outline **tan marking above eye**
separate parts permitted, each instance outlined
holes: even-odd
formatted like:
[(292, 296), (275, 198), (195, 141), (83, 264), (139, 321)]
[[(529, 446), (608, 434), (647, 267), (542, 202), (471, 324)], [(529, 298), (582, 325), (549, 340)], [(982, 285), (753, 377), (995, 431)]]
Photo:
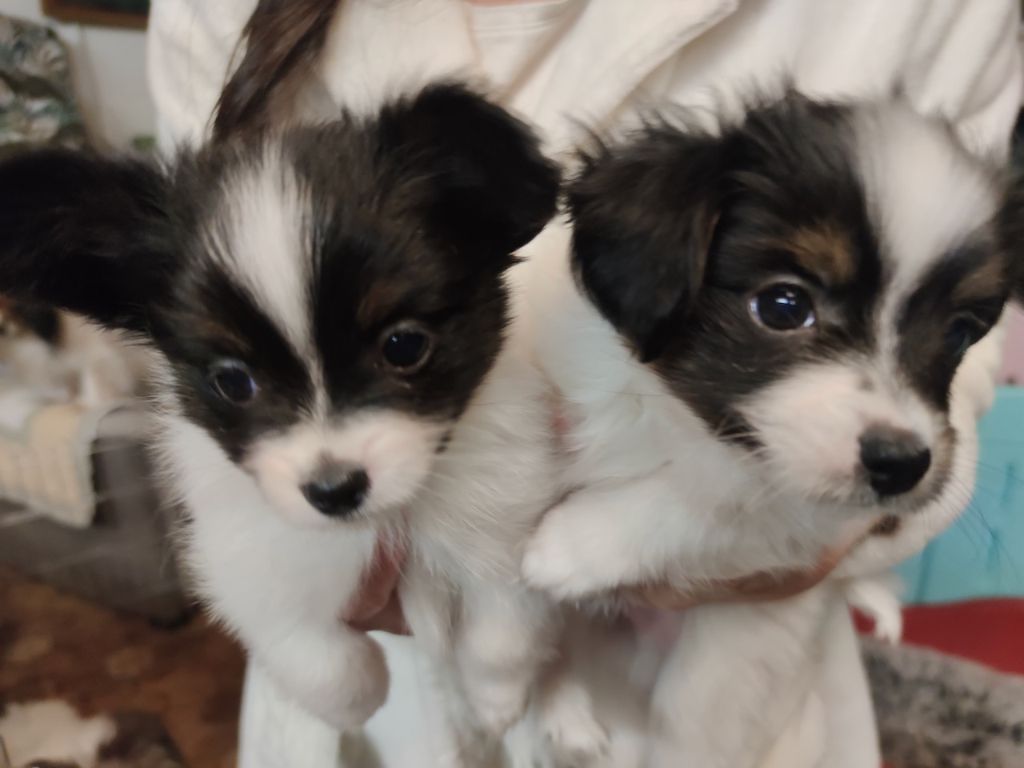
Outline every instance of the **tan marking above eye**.
[(402, 289), (389, 281), (379, 280), (373, 282), (360, 301), (356, 313), (356, 322), (363, 328), (373, 328), (389, 318), (402, 297)]
[(252, 344), (244, 335), (239, 334), (216, 318), (211, 316), (200, 315), (191, 317), (189, 319), (195, 338), (206, 344), (221, 347), (225, 346), (236, 351), (239, 356), (249, 356), (252, 352)]
[(814, 276), (826, 287), (852, 282), (856, 276), (856, 261), (849, 236), (835, 225), (824, 223), (820, 226), (806, 226), (795, 229), (788, 236), (767, 238), (755, 244), (766, 251), (776, 251), (788, 254), (803, 271)]
[(978, 267), (962, 278), (953, 289), (951, 296), (953, 305), (969, 304), (974, 300), (984, 300), (994, 296), (998, 296), (1005, 291), (1008, 278), (1003, 258), (989, 258), (979, 262)]
[(807, 271), (819, 276), (826, 285), (844, 284), (854, 280), (856, 272), (856, 262), (848, 234), (833, 226), (826, 225), (821, 227), (803, 227), (796, 230), (784, 245), (794, 256), (799, 264)]

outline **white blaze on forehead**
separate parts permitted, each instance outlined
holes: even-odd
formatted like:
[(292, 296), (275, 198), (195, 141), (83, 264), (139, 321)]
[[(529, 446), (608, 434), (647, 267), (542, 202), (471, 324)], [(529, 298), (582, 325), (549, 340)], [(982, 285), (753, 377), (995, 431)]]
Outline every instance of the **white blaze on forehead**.
[(259, 163), (241, 167), (225, 184), (223, 206), (212, 226), (216, 246), (213, 250), (224, 266), (252, 295), (262, 311), (266, 313), (298, 352), (312, 359), (311, 308), (309, 285), (312, 264), (311, 203), (309, 191), (303, 187), (277, 148), (267, 148)]
[(856, 153), (869, 205), (869, 213), (875, 225), (884, 264), (895, 292), (904, 292), (940, 259), (992, 218), (996, 210), (998, 191), (991, 174), (982, 162), (968, 155), (958, 142), (954, 134), (939, 122), (918, 115), (907, 107), (891, 104), (872, 109), (861, 109), (855, 112)]
[(920, 116), (905, 106), (891, 104), (855, 112), (856, 149), (871, 218), (879, 241), (883, 275), (880, 309), (876, 316), (880, 365), (889, 381), (899, 379), (899, 324), (905, 303), (930, 270), (993, 218), (997, 208), (999, 194), (993, 177), (983, 162), (968, 155), (952, 132), (937, 121)]

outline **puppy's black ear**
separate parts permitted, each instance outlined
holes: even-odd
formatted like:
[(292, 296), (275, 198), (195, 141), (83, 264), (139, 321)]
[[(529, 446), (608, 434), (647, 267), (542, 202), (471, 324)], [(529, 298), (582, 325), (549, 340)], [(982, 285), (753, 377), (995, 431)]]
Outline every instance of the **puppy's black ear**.
[(584, 169), (568, 187), (568, 200), (573, 223), (573, 263), (578, 282), (604, 317), (631, 343), (642, 362), (649, 362), (660, 355), (674, 325), (684, 319), (702, 284), (706, 262), (718, 214), (723, 152), (721, 139), (705, 136), (690, 136), (668, 126), (654, 126), (620, 146), (606, 146), (584, 159)]
[(1001, 244), (1009, 260), (1011, 287), (1011, 297), (1019, 303), (1024, 305), (1024, 172), (1019, 172), (1009, 181), (997, 222)]
[(384, 148), (400, 153), (415, 171), (423, 174), (431, 183), (428, 224), (434, 234), (468, 252), (504, 258), (531, 240), (555, 214), (560, 182), (560, 170), (541, 153), (537, 137), (524, 123), (461, 85), (447, 84), (430, 86), (411, 99), (384, 108), (379, 121)]
[(144, 333), (146, 308), (159, 294), (169, 265), (165, 179), (157, 169), (141, 162), (109, 159), (68, 150), (48, 149), (17, 154), (0, 162), (0, 293), (81, 313), (105, 326)]

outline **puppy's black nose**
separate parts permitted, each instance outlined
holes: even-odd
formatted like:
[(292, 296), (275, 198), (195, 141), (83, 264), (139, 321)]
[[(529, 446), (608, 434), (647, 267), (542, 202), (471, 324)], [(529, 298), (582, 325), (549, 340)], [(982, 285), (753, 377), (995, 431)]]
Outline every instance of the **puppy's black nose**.
[(931, 463), (931, 452), (916, 435), (905, 431), (888, 429), (872, 429), (860, 437), (860, 453), (861, 463), (867, 471), (871, 487), (881, 496), (892, 496), (906, 493), (915, 487), (925, 475)]
[(363, 502), (370, 485), (369, 478), (365, 470), (357, 465), (343, 462), (325, 462), (301, 488), (302, 493), (312, 506), (326, 516), (335, 517), (344, 517), (356, 510)]

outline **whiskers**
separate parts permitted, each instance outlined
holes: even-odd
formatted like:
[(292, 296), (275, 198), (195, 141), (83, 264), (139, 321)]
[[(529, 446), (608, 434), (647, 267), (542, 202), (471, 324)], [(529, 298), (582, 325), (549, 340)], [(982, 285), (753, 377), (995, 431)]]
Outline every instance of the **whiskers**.
[(962, 481), (954, 478), (951, 485), (956, 501), (964, 505), (964, 511), (955, 525), (971, 543), (979, 558), (984, 558), (986, 567), (992, 574), (1009, 569), (1015, 582), (1022, 582), (1022, 573), (1013, 551), (1007, 546), (998, 524), (991, 519), (989, 510), (996, 508), (999, 514), (1019, 514), (1023, 509), (1014, 509), (1013, 504), (1017, 491), (1024, 483), (1015, 473), (1013, 464), (1000, 467), (978, 461), (978, 468), (986, 471), (979, 472), (973, 488)]

